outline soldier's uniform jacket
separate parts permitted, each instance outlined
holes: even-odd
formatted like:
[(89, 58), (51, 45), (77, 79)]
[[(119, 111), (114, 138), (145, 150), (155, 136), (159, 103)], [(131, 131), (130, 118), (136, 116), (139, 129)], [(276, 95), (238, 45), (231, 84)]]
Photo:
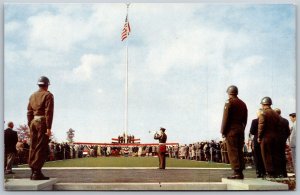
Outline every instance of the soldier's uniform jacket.
[(264, 109), (262, 114), (259, 115), (258, 126), (258, 138), (261, 139), (263, 138), (272, 139), (272, 138), (277, 139), (280, 134), (280, 118), (278, 114), (273, 110), (271, 108), (268, 108)]
[(164, 133), (160, 134), (162, 135), (158, 134), (155, 134), (154, 139), (158, 139), (159, 141), (159, 143), (166, 143), (167, 137), (168, 136)]
[(241, 100), (237, 97), (232, 97), (226, 101), (224, 108), (222, 123), (221, 128), (221, 134), (225, 136), (229, 135), (233, 135), (237, 133), (243, 133), (247, 123), (248, 112), (246, 104)]
[(51, 129), (53, 119), (54, 103), (54, 99), (53, 94), (48, 91), (38, 90), (37, 92), (33, 93), (30, 97), (28, 106), (27, 111), (28, 109), (27, 116), (28, 121), (28, 125), (29, 127), (31, 122), (34, 118), (34, 116), (45, 116), (46, 120), (46, 125), (47, 129)]

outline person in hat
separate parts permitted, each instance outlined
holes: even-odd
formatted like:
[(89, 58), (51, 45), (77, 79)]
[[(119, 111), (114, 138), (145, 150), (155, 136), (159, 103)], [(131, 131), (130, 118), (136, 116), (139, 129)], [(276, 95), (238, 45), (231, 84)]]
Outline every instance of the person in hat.
[(261, 105), (263, 110), (262, 114), (259, 115), (258, 120), (258, 138), (257, 140), (260, 145), (261, 149), (262, 156), (265, 168), (267, 174), (266, 177), (275, 178), (279, 176), (281, 168), (280, 167), (280, 157), (279, 153), (280, 149), (280, 139), (279, 139), (281, 135), (280, 130), (280, 118), (278, 114), (271, 108), (272, 102), (271, 97), (264, 97), (261, 101)]
[(296, 173), (296, 113), (291, 113), (289, 116), (292, 123), (290, 139), (290, 146), (292, 153), (292, 158), (294, 170), (294, 173)]
[(48, 91), (48, 86), (51, 84), (48, 78), (44, 76), (41, 76), (38, 81), (39, 90), (32, 94), (30, 97), (27, 109), (27, 113), (28, 125), (30, 128), (30, 135), (31, 143), (30, 147), (28, 163), (30, 168), (32, 172), (30, 178), (32, 180), (48, 180), (49, 177), (44, 176), (41, 170), (47, 158), (48, 154), (48, 148), (49, 138), (51, 135), (51, 130), (53, 118), (54, 104), (54, 99), (53, 94)]
[(160, 129), (160, 133), (158, 134), (157, 132), (154, 136), (154, 139), (160, 140), (159, 141), (158, 155), (159, 161), (159, 169), (165, 169), (166, 163), (166, 159), (165, 155), (166, 151), (166, 145), (165, 145), (167, 138), (167, 134), (166, 136), (165, 131), (166, 129), (162, 127)]
[(226, 178), (231, 179), (244, 179), (243, 171), (245, 168), (243, 148), (244, 148), (244, 133), (247, 122), (248, 112), (246, 104), (242, 100), (237, 97), (238, 93), (238, 88), (232, 85), (227, 88), (227, 93), (229, 98), (226, 102), (224, 107), (222, 123), (221, 127), (221, 131), (222, 137), (226, 138), (226, 143), (229, 161), (231, 165), (231, 167), (234, 171), (232, 175)]

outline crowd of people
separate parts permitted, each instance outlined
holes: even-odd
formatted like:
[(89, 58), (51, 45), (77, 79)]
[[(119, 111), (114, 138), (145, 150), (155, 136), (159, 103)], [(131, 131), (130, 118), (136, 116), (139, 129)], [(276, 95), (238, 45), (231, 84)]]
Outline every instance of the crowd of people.
[[(76, 144), (64, 142), (62, 143), (57, 143), (52, 140), (49, 144), (48, 156), (47, 161), (65, 160), (69, 159), (93, 157), (142, 157), (157, 156), (158, 149), (157, 145), (132, 144), (127, 146), (113, 145), (81, 144)], [(200, 161), (223, 163), (229, 164), (226, 142), (224, 141), (218, 141), (212, 140), (210, 141), (204, 141), (187, 144), (176, 144), (167, 146), (166, 157), (178, 159)], [(257, 152), (255, 146), (254, 137), (250, 135), (250, 139), (245, 143), (243, 153), (244, 151), (244, 162), (249, 166), (255, 165), (258, 174), (262, 162), (258, 161)], [(26, 140), (18, 140), (16, 147), (17, 152), (14, 164), (27, 164), (29, 152), (29, 145)], [(287, 170), (292, 170), (291, 155), (291, 149), (287, 143), (285, 152), (287, 161)]]
[[(104, 157), (113, 156), (117, 157), (126, 156), (138, 157), (157, 156), (158, 149), (158, 145), (152, 145), (136, 144), (127, 146), (111, 145), (82, 144), (76, 144), (64, 142), (65, 143), (57, 143), (52, 140), (49, 144), (48, 157), (47, 161), (61, 160), (78, 158), (93, 157)], [(166, 156), (170, 158), (182, 159), (199, 161), (203, 161), (223, 163), (229, 163), (228, 158), (226, 147), (226, 142), (220, 141), (210, 140), (212, 141), (206, 141), (198, 142), (190, 144), (180, 144), (167, 145)], [(19, 141), (17, 144), (17, 149), (16, 164), (26, 164), (27, 162), (29, 151), (29, 144), (25, 141)], [(254, 162), (253, 161), (252, 150), (248, 143), (245, 147), (245, 160), (250, 163)]]

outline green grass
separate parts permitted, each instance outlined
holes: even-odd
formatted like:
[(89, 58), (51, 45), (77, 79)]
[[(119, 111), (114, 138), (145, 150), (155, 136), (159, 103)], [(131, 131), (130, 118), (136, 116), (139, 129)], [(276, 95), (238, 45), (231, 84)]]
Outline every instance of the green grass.
[[(58, 161), (53, 161), (45, 163), (44, 167), (158, 167), (158, 157), (98, 157), (96, 158), (90, 157), (87, 158), (73, 159)], [(230, 165), (221, 163), (208, 162), (198, 161), (184, 160), (170, 158), (166, 158), (166, 167), (173, 167), (196, 168), (230, 168)], [(24, 165), (18, 167), (28, 167)]]

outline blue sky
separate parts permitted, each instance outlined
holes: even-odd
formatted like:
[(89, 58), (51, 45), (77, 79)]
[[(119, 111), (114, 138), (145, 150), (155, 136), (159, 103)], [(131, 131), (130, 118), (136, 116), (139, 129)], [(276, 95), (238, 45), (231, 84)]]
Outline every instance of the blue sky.
[[(224, 103), (227, 98), (226, 89), (231, 84), (237, 85), (240, 90), (239, 97), (247, 103), (249, 115), (245, 134), (248, 134), (251, 122), (256, 116), (256, 111), (260, 106), (260, 100), (265, 96), (270, 96), (274, 103), (273, 107), (281, 108), (283, 117), (288, 118), (288, 114), (296, 111), (295, 6), (285, 4), (204, 4), (200, 3), (176, 4), (152, 4), (138, 3), (130, 5), (129, 20), (132, 31), (127, 40), (129, 47), (129, 134), (133, 134), (144, 143), (155, 142), (148, 130), (157, 130), (162, 126), (166, 128), (169, 142), (190, 143), (203, 140), (220, 139), (220, 128)], [(42, 75), (49, 76), (51, 83), (50, 90), (55, 96), (55, 110), (52, 130), (57, 141), (66, 141), (66, 132), (70, 127), (75, 130), (75, 141), (100, 142), (110, 142), (111, 138), (123, 133), (124, 113), (124, 90), (126, 54), (126, 42), (122, 42), (120, 37), (126, 14), (126, 5), (121, 3), (108, 4), (12, 4), (6, 3), (4, 12), (5, 26), (4, 33), (4, 121), (14, 121), (16, 125), (27, 123), (26, 110), (29, 96), (37, 90), (36, 81)]]

